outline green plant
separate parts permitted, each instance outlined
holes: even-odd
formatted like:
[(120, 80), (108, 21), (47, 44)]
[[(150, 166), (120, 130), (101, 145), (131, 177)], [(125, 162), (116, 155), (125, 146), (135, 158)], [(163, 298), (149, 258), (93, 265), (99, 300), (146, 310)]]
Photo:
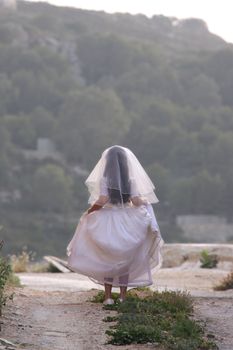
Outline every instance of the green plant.
[[(7, 300), (9, 299), (13, 300), (13, 294), (7, 294), (6, 291), (6, 287), (9, 286), (20, 286), (20, 281), (18, 277), (13, 274), (12, 267), (10, 263), (6, 258), (0, 257), (0, 317), (2, 314), (2, 307), (5, 306)], [(0, 243), (0, 250), (1, 250), (4, 243), (3, 239)], [(1, 229), (3, 227), (0, 227), (0, 231)], [(1, 331), (1, 326), (0, 329)]]
[[(104, 300), (104, 291), (99, 291), (97, 294), (92, 297), (90, 301), (94, 303), (102, 303)], [(118, 301), (117, 300), (119, 297), (119, 293), (112, 293), (112, 299), (113, 297), (114, 301)]]
[(105, 322), (114, 322), (118, 320), (118, 316), (108, 316), (102, 320)]
[(22, 272), (27, 272), (29, 268), (29, 264), (31, 260), (33, 260), (34, 255), (32, 252), (28, 252), (26, 247), (24, 247), (21, 253), (17, 255), (15, 254), (10, 256), (10, 261), (12, 268), (13, 272), (17, 273)]
[(218, 285), (214, 286), (214, 290), (219, 291), (224, 290), (233, 289), (233, 271), (229, 273)]
[[(9, 286), (20, 286), (20, 281), (18, 277), (13, 274), (12, 268), (9, 262), (6, 258), (0, 257), (0, 317), (2, 314), (2, 307), (7, 303), (5, 302), (9, 299), (13, 299), (13, 294), (6, 294), (6, 287)], [(3, 243), (3, 239), (0, 243), (0, 251), (2, 247), (4, 242)], [(1, 226), (0, 229), (1, 231)], [(0, 329), (1, 331), (1, 326)]]
[(12, 272), (11, 267), (8, 261), (5, 259), (1, 257), (0, 258), (0, 317), (2, 314), (2, 308), (6, 303), (7, 300), (13, 298), (13, 295), (8, 295), (5, 293), (5, 289), (10, 276), (11, 276)]
[(11, 272), (8, 278), (7, 282), (7, 286), (12, 287), (21, 287), (21, 283), (19, 277), (17, 276), (11, 271)]
[[(106, 333), (110, 338), (109, 343), (117, 345), (143, 343), (151, 343), (161, 345), (165, 348), (171, 350), (197, 350), (218, 349), (214, 342), (207, 339), (204, 332), (204, 328), (200, 322), (193, 320), (191, 316), (193, 311), (193, 301), (189, 294), (184, 292), (175, 292), (165, 291), (161, 293), (148, 290), (138, 289), (134, 289), (129, 292), (124, 303), (116, 303), (113, 305), (105, 305), (104, 309), (117, 311), (119, 315), (113, 316), (109, 316), (104, 319), (105, 322), (115, 322)], [(104, 292), (98, 292), (94, 299), (97, 302), (103, 302)]]
[(218, 258), (216, 254), (210, 254), (207, 250), (203, 250), (201, 253), (200, 260), (202, 269), (203, 268), (215, 268), (217, 266), (218, 262)]

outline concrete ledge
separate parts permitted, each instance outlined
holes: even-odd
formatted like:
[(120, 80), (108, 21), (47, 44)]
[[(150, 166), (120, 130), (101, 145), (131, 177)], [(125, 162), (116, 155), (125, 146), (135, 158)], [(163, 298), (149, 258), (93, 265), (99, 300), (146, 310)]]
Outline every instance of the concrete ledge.
[(170, 243), (164, 245), (163, 250), (163, 267), (174, 267), (179, 266), (188, 261), (193, 263), (194, 261), (198, 262), (200, 258), (200, 254), (203, 250), (207, 250), (209, 253), (217, 255), (220, 263), (224, 262), (228, 262), (232, 263), (233, 268), (233, 244), (209, 243)]

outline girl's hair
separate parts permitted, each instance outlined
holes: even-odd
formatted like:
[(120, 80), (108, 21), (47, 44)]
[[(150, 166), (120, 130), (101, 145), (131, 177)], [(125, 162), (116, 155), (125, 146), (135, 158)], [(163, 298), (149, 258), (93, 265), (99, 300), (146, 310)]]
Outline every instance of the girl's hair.
[(110, 148), (107, 154), (106, 165), (105, 164), (104, 176), (107, 179), (108, 195), (109, 193), (110, 203), (114, 204), (123, 203), (129, 202), (130, 196), (130, 190), (129, 173), (126, 154), (123, 148), (117, 146), (113, 146), (115, 147)]

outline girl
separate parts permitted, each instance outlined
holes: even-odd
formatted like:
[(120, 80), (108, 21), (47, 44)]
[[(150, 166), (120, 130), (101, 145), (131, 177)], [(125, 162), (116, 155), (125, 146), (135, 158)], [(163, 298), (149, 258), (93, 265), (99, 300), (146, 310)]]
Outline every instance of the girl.
[(154, 186), (134, 154), (127, 148), (119, 146), (113, 146), (104, 151), (99, 161), (85, 182), (90, 193), (89, 202), (91, 206), (81, 218), (73, 238), (67, 248), (68, 264), (72, 270), (87, 276), (97, 283), (105, 285), (105, 299), (104, 304), (114, 304), (111, 294), (112, 286), (120, 287), (120, 303), (126, 298), (127, 287), (147, 286), (152, 284), (151, 272), (161, 267), (161, 249), (163, 242), (151, 203), (159, 202), (154, 192)]

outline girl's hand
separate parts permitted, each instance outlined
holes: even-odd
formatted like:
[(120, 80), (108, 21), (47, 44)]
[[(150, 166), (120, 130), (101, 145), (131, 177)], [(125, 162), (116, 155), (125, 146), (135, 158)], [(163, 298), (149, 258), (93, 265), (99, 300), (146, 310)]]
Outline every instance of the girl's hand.
[(94, 211), (101, 209), (108, 201), (108, 196), (100, 195), (100, 197), (98, 199), (87, 211), (88, 214)]
[(102, 208), (102, 206), (97, 204), (93, 204), (95, 205), (91, 205), (93, 206), (91, 207), (87, 210), (87, 214), (89, 214), (94, 211), (98, 210)]

